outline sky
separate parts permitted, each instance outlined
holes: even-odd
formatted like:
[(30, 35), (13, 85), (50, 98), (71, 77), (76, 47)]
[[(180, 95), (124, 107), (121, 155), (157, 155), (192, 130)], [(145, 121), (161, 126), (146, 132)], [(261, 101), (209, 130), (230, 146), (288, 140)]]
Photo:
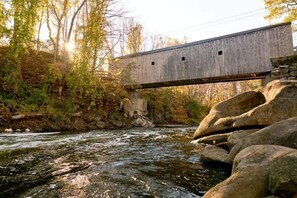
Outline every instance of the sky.
[(264, 19), (265, 13), (268, 13), (264, 8), (264, 0), (122, 0), (124, 10), (127, 11), (126, 17), (135, 17), (135, 20), (142, 24), (147, 34), (153, 35), (168, 36), (173, 38), (182, 39), (183, 37), (187, 37), (187, 41), (191, 42), (205, 39), (228, 34), (265, 26), (269, 25), (269, 22)]

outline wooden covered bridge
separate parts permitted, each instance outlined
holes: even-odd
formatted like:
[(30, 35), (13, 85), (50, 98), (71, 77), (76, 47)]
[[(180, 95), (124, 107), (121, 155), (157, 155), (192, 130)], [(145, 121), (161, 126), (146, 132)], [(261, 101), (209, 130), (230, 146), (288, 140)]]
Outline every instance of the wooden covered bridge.
[(147, 88), (182, 85), (220, 82), (242, 80), (265, 78), (265, 76), (271, 72), (272, 68), (271, 59), (273, 58), (284, 57), (293, 55), (293, 41), (292, 36), (291, 23), (283, 23), (285, 24), (274, 25), (223, 36), (171, 47), (124, 56), (118, 57), (112, 67), (119, 68), (124, 68), (121, 74), (122, 84), (127, 87)]

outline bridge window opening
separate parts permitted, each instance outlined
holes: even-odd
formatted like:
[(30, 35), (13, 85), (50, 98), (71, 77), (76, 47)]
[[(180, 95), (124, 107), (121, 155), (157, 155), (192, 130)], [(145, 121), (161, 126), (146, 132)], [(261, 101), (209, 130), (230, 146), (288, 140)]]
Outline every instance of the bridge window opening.
[(184, 61), (185, 61), (185, 57), (182, 57), (181, 60)]
[(219, 52), (218, 50), (218, 55), (222, 55), (223, 53), (223, 51), (221, 49)]
[(151, 65), (155, 65), (155, 62), (153, 61), (152, 60)]

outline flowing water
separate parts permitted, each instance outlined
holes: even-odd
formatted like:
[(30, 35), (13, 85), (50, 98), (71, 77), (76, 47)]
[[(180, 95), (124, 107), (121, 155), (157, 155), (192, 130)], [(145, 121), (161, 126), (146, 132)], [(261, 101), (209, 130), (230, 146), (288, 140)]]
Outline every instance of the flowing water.
[(154, 129), (139, 129), (104, 131), (94, 131), (83, 133), (69, 133), (29, 134), (0, 134), (0, 197), (100, 197), (200, 197), (208, 189), (227, 177), (227, 172), (219, 167), (205, 167), (199, 161), (200, 146), (190, 143), (195, 128), (156, 128)]

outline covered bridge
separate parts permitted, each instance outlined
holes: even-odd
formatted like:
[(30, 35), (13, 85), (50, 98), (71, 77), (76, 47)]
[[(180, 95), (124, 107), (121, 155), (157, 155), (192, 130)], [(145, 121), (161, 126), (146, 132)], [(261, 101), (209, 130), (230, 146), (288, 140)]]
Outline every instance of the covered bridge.
[(289, 56), (293, 55), (293, 41), (292, 37), (291, 22), (282, 24), (264, 27), (214, 38), (204, 40), (166, 48), (129, 55), (116, 58), (114, 67), (120, 68), (124, 68), (121, 74), (122, 84), (127, 87), (147, 88), (170, 86), (207, 83), (241, 80), (264, 78), (272, 69), (271, 59), (273, 58)]

